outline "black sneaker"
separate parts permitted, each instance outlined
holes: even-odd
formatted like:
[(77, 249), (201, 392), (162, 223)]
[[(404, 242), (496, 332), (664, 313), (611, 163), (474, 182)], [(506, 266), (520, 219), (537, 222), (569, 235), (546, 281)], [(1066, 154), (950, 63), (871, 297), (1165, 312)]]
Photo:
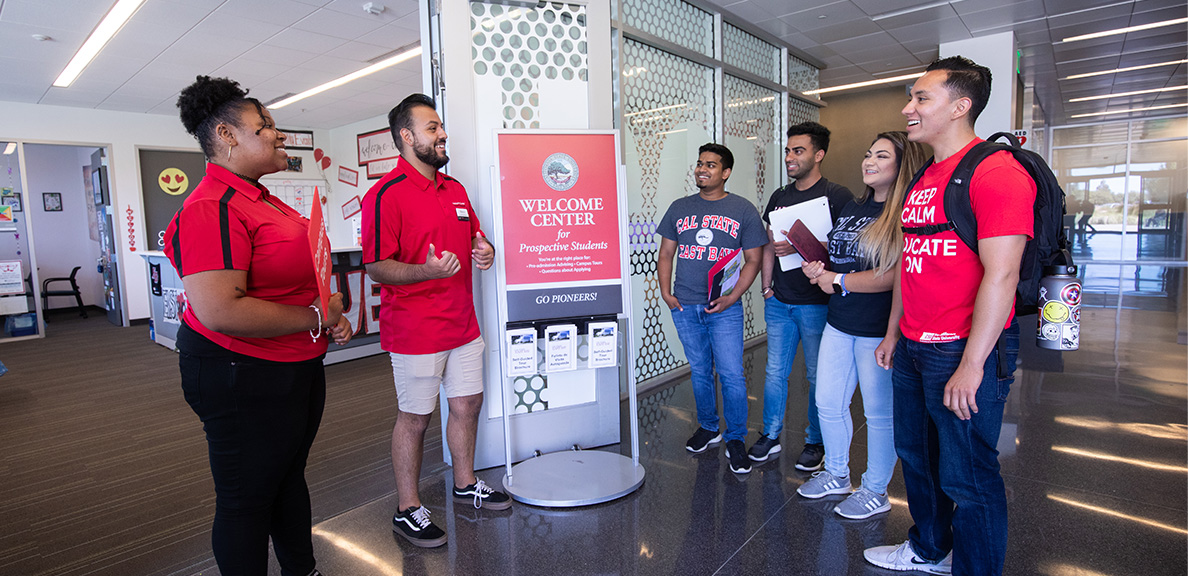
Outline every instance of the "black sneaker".
[(761, 434), (760, 437), (748, 452), (748, 457), (752, 460), (758, 462), (765, 462), (769, 457), (773, 457), (782, 451), (779, 438), (770, 438), (765, 435)]
[(726, 453), (731, 471), (737, 474), (745, 474), (751, 472), (751, 464), (745, 452), (745, 444), (740, 440), (731, 440), (726, 443)]
[(411, 507), (403, 511), (399, 511), (393, 518), (393, 531), (402, 536), (415, 546), (425, 548), (439, 547), (445, 544), (447, 540), (447, 535), (429, 520), (430, 511), (422, 506), (415, 508)]
[(478, 480), (474, 483), (464, 488), (453, 487), (453, 496), (455, 500), (470, 501), (476, 509), (485, 508), (498, 511), (508, 509), (512, 504), (509, 496), (503, 492), (492, 489), (482, 480)]
[(700, 427), (686, 443), (686, 449), (692, 453), (701, 453), (711, 445), (717, 444), (721, 441), (722, 437), (719, 432), (710, 431)]
[(816, 471), (822, 468), (825, 451), (823, 444), (805, 444), (804, 448), (794, 467), (803, 471)]

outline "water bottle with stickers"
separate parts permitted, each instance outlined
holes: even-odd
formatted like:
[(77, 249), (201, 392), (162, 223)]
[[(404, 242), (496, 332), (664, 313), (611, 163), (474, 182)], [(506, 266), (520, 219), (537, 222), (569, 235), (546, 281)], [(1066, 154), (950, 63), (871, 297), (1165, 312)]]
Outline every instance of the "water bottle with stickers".
[(1082, 284), (1077, 277), (1077, 267), (1072, 265), (1053, 265), (1045, 268), (1040, 284), (1038, 307), (1037, 347), (1046, 349), (1064, 351), (1078, 350), (1079, 344), (1080, 308)]

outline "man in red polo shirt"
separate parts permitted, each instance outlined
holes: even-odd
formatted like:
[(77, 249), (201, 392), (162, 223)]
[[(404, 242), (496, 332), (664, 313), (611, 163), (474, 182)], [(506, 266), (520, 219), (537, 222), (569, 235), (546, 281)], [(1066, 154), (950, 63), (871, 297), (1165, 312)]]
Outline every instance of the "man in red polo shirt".
[(393, 530), (418, 547), (436, 547), (446, 543), (446, 534), (429, 520), (429, 510), (421, 505), (417, 489), (422, 459), (424, 434), (437, 401), (439, 387), (444, 387), (450, 411), (446, 436), (453, 460), (454, 498), (496, 511), (510, 507), (510, 498), (475, 478), (473, 464), (478, 417), (483, 403), (483, 344), (473, 304), (471, 262), (482, 271), (492, 267), (494, 248), (486, 239), (462, 184), (437, 170), (449, 162), (445, 150), (447, 136), (432, 99), (422, 94), (411, 94), (389, 113), (390, 130), (401, 153), (395, 168), (370, 188), (363, 201), (362, 233), (363, 259), (369, 277), (381, 285), (381, 345), (391, 356), (399, 410), (392, 437), (392, 457), (400, 507), (393, 519)]

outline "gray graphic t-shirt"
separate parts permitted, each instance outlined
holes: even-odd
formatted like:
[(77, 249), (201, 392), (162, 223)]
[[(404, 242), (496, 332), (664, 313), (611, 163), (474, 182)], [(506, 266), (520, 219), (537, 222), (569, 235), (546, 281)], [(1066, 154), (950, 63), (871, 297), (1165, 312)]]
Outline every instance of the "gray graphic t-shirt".
[(683, 306), (709, 304), (708, 273), (719, 258), (736, 249), (746, 250), (763, 246), (768, 242), (766, 231), (755, 206), (744, 198), (731, 193), (715, 201), (704, 200), (699, 193), (674, 201), (658, 224), (657, 233), (678, 243), (673, 294)]

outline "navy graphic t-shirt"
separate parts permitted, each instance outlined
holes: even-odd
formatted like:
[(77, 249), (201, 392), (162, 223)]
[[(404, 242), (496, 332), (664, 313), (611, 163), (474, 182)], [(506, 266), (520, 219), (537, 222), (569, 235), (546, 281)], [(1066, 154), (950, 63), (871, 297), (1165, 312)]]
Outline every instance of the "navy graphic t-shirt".
[[(874, 222), (883, 211), (884, 204), (868, 198), (863, 204), (852, 200), (844, 207), (833, 229), (829, 234), (828, 250), (831, 263), (831, 270), (840, 273), (860, 272), (872, 269), (874, 265), (864, 257), (859, 248), (859, 232)], [(826, 322), (840, 331), (853, 336), (866, 337), (881, 337), (885, 335), (890, 311), (892, 294), (891, 290), (877, 293), (861, 293), (851, 292), (844, 296), (839, 293), (830, 298)], [(893, 270), (885, 273), (893, 274)]]

